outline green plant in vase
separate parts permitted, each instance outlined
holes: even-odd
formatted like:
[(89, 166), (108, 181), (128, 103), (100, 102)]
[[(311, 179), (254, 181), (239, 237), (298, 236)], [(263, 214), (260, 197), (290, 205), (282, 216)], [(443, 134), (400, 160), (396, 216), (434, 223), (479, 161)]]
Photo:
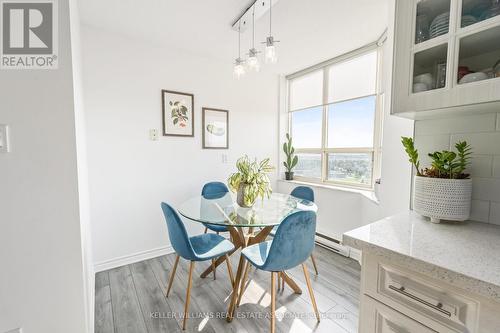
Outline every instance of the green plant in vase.
[(285, 179), (288, 180), (293, 180), (293, 168), (297, 165), (298, 161), (298, 156), (294, 154), (295, 150), (292, 144), (292, 138), (287, 132), (286, 137), (287, 141), (283, 145), (283, 150), (286, 156), (286, 161), (283, 162), (284, 165), (286, 169), (285, 175)]
[(273, 193), (268, 175), (275, 168), (269, 164), (271, 159), (267, 158), (259, 162), (255, 159), (254, 161), (250, 161), (249, 157), (246, 155), (237, 160), (236, 166), (238, 171), (230, 175), (228, 179), (228, 184), (230, 189), (237, 194), (237, 203), (242, 207), (251, 207), (255, 202), (258, 197), (262, 198), (269, 197)]
[(418, 151), (415, 147), (413, 139), (408, 137), (402, 137), (402, 143), (409, 158), (410, 163), (414, 166), (417, 171), (414, 180), (413, 206), (415, 211), (421, 215), (429, 217), (431, 222), (438, 223), (442, 220), (461, 221), (467, 220), (470, 215), (471, 198), (472, 188), (472, 181), (469, 174), (465, 172), (471, 161), (472, 154), (472, 150), (469, 144), (465, 141), (460, 141), (455, 144), (455, 151), (446, 150), (433, 152), (428, 154), (431, 160), (431, 166), (424, 169), (420, 169), (419, 155)]

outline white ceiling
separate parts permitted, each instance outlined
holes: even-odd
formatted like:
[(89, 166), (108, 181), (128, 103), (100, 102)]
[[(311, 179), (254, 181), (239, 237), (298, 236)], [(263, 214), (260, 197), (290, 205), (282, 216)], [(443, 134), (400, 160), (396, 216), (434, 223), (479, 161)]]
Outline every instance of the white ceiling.
[[(248, 0), (85, 0), (79, 2), (82, 23), (95, 28), (103, 29), (166, 47), (171, 47), (173, 51), (183, 51), (220, 60), (231, 64), (237, 56), (237, 33), (231, 29), (231, 25), (252, 1)], [(277, 73), (288, 74), (359, 47), (377, 39), (387, 26), (388, 18), (387, 0), (281, 0), (273, 6), (273, 34), (280, 42), (277, 47), (279, 62), (274, 65), (264, 66), (263, 70)], [(264, 49), (260, 42), (265, 40), (268, 30), (269, 17), (267, 13), (256, 24), (256, 43), (259, 42), (258, 49)], [(246, 53), (251, 44), (251, 29), (242, 34), (242, 53)]]

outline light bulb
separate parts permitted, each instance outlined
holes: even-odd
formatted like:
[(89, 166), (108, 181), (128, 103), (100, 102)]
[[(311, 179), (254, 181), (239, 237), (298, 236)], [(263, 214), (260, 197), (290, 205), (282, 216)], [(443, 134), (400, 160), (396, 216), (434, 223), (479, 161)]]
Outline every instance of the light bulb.
[(250, 49), (248, 54), (249, 56), (247, 62), (248, 68), (257, 72), (259, 71), (260, 67), (260, 65), (259, 60), (257, 56), (259, 52), (255, 48), (251, 48), (253, 49)]
[(275, 47), (274, 45), (267, 45), (265, 49), (265, 59), (266, 63), (276, 63), (277, 61), (277, 59)]
[(245, 74), (245, 69), (242, 63), (241, 62), (237, 62), (234, 67), (233, 72), (234, 76), (238, 79), (243, 75)]
[(260, 69), (260, 64), (258, 59), (256, 55), (250, 55), (247, 60), (247, 64), (250, 70), (255, 70), (257, 73)]

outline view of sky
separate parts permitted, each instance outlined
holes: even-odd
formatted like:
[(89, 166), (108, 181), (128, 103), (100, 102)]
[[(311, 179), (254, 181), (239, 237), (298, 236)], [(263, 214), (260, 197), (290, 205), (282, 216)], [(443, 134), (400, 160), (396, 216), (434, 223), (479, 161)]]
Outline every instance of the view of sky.
[[(373, 147), (373, 141), (375, 103), (376, 99), (374, 95), (362, 98), (331, 104), (328, 107), (328, 147), (333, 148), (358, 147)], [(321, 148), (321, 131), (322, 111), (323, 107), (319, 106), (300, 111), (296, 111), (292, 113), (292, 136), (295, 148)]]

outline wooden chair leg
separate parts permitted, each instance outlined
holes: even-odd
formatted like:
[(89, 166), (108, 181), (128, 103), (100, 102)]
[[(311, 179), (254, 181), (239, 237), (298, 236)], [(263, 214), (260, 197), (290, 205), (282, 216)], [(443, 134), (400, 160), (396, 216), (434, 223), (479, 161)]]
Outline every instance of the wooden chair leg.
[(276, 278), (275, 279), (276, 272), (271, 272), (271, 333), (275, 333), (275, 312), (276, 304), (275, 306), (276, 298), (276, 288), (275, 284)]
[(173, 269), (170, 275), (169, 282), (166, 294), (166, 297), (168, 297), (170, 292), (174, 277), (175, 276), (176, 270), (180, 257), (181, 256), (177, 255), (176, 258), (173, 268)]
[(320, 318), (315, 299), (309, 276), (309, 274), (308, 272), (305, 264), (302, 264), (302, 266), (304, 274), (306, 281), (307, 286), (310, 296), (311, 300), (315, 313), (316, 317), (318, 322), (320, 322)]
[(311, 258), (315, 272), (315, 275), (318, 275), (319, 274), (318, 271), (315, 259), (313, 254), (311, 254), (310, 258)]
[(247, 261), (245, 267), (242, 280), (241, 282), (239, 296), (238, 294), (238, 299), (236, 305), (238, 307), (239, 307), (241, 299), (243, 295), (245, 288), (246, 281), (247, 279), (250, 266), (250, 262)]
[(208, 230), (207, 226), (204, 231), (205, 235), (206, 234)]
[(182, 329), (185, 330), (186, 328), (186, 324), (190, 299), (190, 295), (192, 283), (192, 275), (194, 268), (195, 261), (191, 261), (190, 264), (188, 280), (188, 284), (186, 296), (184, 312), (183, 324)]
[(210, 260), (212, 261), (212, 267), (214, 280), (216, 280), (216, 272), (215, 259)]
[(228, 254), (225, 255), (228, 271), (228, 272), (231, 282), (231, 286), (234, 287), (234, 279), (232, 267), (230, 260), (230, 258)]

